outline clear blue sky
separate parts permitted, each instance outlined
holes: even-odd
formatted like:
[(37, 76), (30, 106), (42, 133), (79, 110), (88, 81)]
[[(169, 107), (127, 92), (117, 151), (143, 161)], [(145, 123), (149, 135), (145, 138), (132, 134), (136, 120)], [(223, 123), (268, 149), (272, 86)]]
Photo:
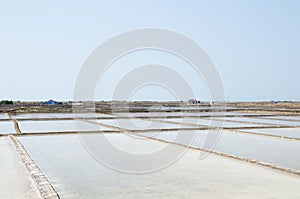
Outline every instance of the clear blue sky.
[[(164, 1), (160, 0), (144, 1), (115, 0), (103, 1), (59, 1), (55, 0), (47, 1), (12, 1), (1, 1), (0, 8), (0, 68), (0, 99), (27, 100), (45, 100), (51, 98), (59, 100), (72, 100), (74, 85), (78, 73), (82, 64), (92, 50), (112, 36), (122, 32), (138, 28), (149, 27), (156, 27), (174, 30), (186, 35), (204, 47), (214, 62), (223, 80), (227, 98), (234, 101), (247, 100), (300, 100), (299, 88), (300, 84), (300, 1), (255, 0), (257, 1), (235, 0), (220, 1), (211, 0), (203, 1), (199, 0), (191, 1)], [(146, 93), (157, 92), (154, 88), (148, 88)], [(108, 94), (103, 91), (104, 98), (110, 99)], [(139, 93), (141, 99), (148, 98)], [(198, 93), (200, 99), (202, 93)]]

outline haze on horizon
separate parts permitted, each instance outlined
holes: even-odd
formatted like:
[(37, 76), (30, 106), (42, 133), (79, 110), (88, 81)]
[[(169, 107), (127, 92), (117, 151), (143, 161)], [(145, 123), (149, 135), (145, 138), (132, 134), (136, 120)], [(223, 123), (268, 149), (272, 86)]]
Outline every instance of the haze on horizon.
[[(227, 100), (233, 101), (300, 100), (299, 84), (300, 62), (299, 58), (300, 46), (300, 1), (281, 1), (236, 1), (232, 0), (226, 1), (196, 1), (198, 0), (163, 2), (158, 0), (150, 1), (79, 1), (11, 1), (1, 2), (0, 11), (0, 56), (0, 99), (28, 101), (36, 101), (52, 99), (68, 101), (73, 99), (73, 91), (77, 76), (83, 63), (91, 52), (100, 44), (115, 35), (130, 30), (147, 27), (154, 27), (173, 30), (185, 35), (194, 40), (205, 49), (215, 64), (223, 81)], [(151, 63), (151, 60), (165, 63), (186, 77), (197, 94), (197, 98), (201, 100), (209, 100), (209, 96), (203, 81), (196, 78), (186, 64), (177, 59), (168, 55), (155, 52), (141, 52), (126, 58), (115, 64), (104, 79), (104, 86), (97, 88), (96, 100), (110, 100), (113, 88), (121, 76), (134, 65)], [(153, 86), (142, 88), (132, 96), (134, 100), (154, 100), (165, 101), (176, 100), (172, 94), (161, 88)]]

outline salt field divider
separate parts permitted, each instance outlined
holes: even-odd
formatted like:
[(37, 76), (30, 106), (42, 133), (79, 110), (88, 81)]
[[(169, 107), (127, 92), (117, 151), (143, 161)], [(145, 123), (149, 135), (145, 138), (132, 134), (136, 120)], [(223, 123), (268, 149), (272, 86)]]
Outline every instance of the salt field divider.
[(25, 165), (31, 176), (39, 192), (42, 199), (58, 199), (60, 198), (58, 194), (47, 178), (37, 165), (35, 163), (29, 155), (22, 144), (14, 136), (10, 135), (9, 136), (9, 137), (12, 141), (13, 142), (22, 161)]
[(13, 119), (14, 127), (17, 134), (22, 134), (21, 129), (20, 131), (19, 125), (17, 121), (18, 120)]
[[(107, 134), (116, 133), (120, 133), (120, 131), (112, 130), (103, 130), (99, 131), (71, 131), (53, 132), (40, 132), (30, 133), (14, 134), (15, 137), (19, 137), (34, 136), (47, 136), (51, 135), (55, 136), (62, 135), (68, 135), (85, 134), (103, 134), (103, 133)], [(6, 135), (0, 135), (1, 136), (8, 136)]]
[(14, 124), (14, 127), (17, 134), (22, 134), (22, 133), (19, 127), (17, 120), (12, 118), (11, 114), (9, 113), (7, 113), (7, 114), (9, 118), (9, 120), (12, 120)]

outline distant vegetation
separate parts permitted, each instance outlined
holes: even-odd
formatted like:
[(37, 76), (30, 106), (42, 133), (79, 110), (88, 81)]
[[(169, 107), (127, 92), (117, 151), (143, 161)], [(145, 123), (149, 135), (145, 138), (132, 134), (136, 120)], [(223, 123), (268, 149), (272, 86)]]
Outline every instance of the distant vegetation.
[(5, 105), (10, 104), (12, 105), (13, 103), (13, 101), (9, 100), (2, 100), (1, 102), (0, 100), (0, 105), (5, 104)]

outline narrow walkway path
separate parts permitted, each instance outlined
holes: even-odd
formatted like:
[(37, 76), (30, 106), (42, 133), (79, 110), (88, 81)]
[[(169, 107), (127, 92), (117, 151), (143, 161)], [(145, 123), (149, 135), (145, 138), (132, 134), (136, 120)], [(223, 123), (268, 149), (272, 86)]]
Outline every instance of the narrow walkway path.
[(39, 168), (34, 162), (26, 151), (22, 144), (17, 140), (18, 139), (11, 135), (9, 137), (13, 142), (16, 147), (17, 151), (20, 156), (22, 161), (25, 165), (31, 175), (32, 178), (42, 198), (43, 199), (59, 199), (59, 197), (57, 193), (46, 177)]

